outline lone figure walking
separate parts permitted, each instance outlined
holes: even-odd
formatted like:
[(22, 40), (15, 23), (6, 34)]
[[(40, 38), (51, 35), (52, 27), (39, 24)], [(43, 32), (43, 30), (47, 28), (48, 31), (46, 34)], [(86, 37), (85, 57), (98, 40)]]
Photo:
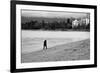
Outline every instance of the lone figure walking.
[(46, 50), (47, 48), (47, 42), (48, 41), (44, 40), (43, 50)]

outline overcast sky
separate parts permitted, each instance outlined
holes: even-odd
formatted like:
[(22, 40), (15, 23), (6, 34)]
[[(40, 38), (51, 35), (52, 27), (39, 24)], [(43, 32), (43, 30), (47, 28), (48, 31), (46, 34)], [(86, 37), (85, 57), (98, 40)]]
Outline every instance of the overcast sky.
[(58, 18), (62, 18), (75, 17), (75, 18), (82, 17), (86, 17), (87, 15), (87, 13), (83, 13), (75, 12), (63, 12), (59, 11), (61, 12), (57, 11), (59, 12), (51, 11), (38, 11), (26, 10), (22, 10), (21, 14), (23, 15), (21, 16), (30, 17), (42, 17), (55, 18), (55, 17)]

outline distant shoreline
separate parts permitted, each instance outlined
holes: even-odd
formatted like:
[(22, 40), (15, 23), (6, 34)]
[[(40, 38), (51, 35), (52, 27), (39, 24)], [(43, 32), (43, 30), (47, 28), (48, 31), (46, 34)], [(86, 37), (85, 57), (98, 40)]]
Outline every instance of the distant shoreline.
[(81, 31), (86, 32), (84, 31), (89, 32), (91, 31), (89, 30), (85, 30), (87, 29), (81, 30), (76, 29), (78, 30), (71, 29), (61, 30), (49, 30), (39, 29), (41, 30), (37, 29), (21, 29), (23, 32), (23, 30), (26, 31), (24, 30), (35, 31), (70, 31), (68, 32), (72, 31), (76, 31), (83, 32)]

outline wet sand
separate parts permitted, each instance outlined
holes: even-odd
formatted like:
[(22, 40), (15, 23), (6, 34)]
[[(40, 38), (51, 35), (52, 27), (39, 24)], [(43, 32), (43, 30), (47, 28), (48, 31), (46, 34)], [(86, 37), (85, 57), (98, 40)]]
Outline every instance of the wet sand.
[(26, 63), (37, 62), (42, 62), (57, 61), (65, 61), (80, 60), (89, 60), (90, 58), (90, 39), (87, 39), (83, 40), (70, 43), (68, 43), (56, 46), (49, 48), (46, 50), (41, 50), (34, 52), (23, 54), (22, 52), (21, 61), (22, 63)]

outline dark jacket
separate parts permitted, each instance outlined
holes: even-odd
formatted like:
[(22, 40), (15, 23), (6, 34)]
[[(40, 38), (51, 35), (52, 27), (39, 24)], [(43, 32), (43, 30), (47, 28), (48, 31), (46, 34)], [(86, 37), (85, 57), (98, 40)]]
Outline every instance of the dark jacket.
[(47, 46), (47, 41), (45, 39), (44, 44), (44, 46)]

